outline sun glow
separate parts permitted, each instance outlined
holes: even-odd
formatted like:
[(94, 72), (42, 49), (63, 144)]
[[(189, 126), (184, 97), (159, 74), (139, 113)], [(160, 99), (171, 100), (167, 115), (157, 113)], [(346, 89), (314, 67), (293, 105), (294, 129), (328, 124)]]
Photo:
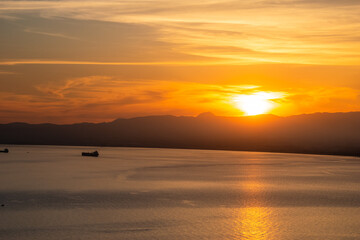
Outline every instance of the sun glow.
[(262, 92), (258, 92), (253, 94), (245, 95), (246, 94), (236, 96), (234, 99), (235, 104), (237, 108), (238, 108), (242, 111), (247, 115), (249, 116), (263, 114), (268, 112), (275, 107), (275, 103), (271, 99), (276, 99), (280, 97), (276, 94), (274, 93)]

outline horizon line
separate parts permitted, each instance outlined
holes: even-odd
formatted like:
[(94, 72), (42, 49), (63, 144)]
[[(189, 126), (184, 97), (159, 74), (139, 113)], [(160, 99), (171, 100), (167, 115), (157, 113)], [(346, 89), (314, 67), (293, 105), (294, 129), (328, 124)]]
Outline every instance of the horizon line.
[(117, 120), (121, 120), (122, 119), (127, 120), (139, 118), (158, 117), (182, 117), (197, 118), (204, 114), (212, 115), (213, 117), (226, 118), (251, 118), (262, 117), (271, 116), (279, 118), (283, 118), (301, 116), (306, 115), (327, 114), (340, 114), (359, 113), (360, 115), (360, 110), (358, 111), (340, 112), (319, 112), (307, 113), (284, 116), (281, 116), (273, 114), (262, 114), (252, 115), (230, 116), (222, 116), (216, 115), (211, 112), (203, 112), (199, 114), (195, 115), (183, 115), (161, 114), (147, 115), (141, 116), (125, 117), (113, 118), (115, 119), (109, 121), (93, 122), (86, 122), (88, 121), (82, 122), (64, 123), (44, 122), (36, 123), (32, 123), (17, 121), (4, 123), (0, 123), (0, 125), (13, 124), (21, 124), (38, 125), (42, 124), (63, 125), (85, 124), (87, 124), (85, 123), (92, 124), (111, 123)]

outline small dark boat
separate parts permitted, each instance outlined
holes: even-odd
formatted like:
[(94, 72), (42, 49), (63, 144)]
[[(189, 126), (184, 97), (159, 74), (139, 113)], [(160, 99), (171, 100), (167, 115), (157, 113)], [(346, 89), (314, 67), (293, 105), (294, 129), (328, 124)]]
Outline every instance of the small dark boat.
[(93, 151), (95, 152), (82, 152), (82, 156), (89, 156), (98, 157), (99, 155), (98, 151)]
[(4, 150), (0, 150), (1, 153), (8, 153), (9, 151), (6, 147)]

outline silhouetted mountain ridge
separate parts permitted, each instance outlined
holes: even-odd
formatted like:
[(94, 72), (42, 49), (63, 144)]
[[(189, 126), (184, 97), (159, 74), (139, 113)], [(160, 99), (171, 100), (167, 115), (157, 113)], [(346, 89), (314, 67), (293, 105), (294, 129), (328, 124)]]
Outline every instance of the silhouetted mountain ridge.
[(195, 117), (189, 116), (176, 116), (166, 115), (129, 118), (120, 118), (111, 122), (97, 123), (80, 123), (64, 125), (52, 124), (36, 124), (18, 123), (0, 124), (0, 144), (35, 144), (58, 145), (107, 146), (139, 147), (182, 148), (239, 150), (328, 154), (359, 155), (360, 147), (360, 112), (350, 112), (348, 113), (323, 113), (307, 114), (285, 117), (281, 117), (273, 115), (263, 115), (239, 117), (222, 117), (209, 113), (203, 113)]

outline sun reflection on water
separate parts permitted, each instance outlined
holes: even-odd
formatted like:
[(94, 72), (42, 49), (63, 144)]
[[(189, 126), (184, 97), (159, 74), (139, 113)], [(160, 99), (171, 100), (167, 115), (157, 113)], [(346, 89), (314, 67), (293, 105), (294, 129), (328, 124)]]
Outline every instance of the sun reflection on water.
[(262, 240), (268, 240), (272, 239), (271, 234), (272, 222), (270, 218), (271, 213), (269, 208), (261, 207), (250, 207), (238, 209), (238, 216), (235, 221), (235, 227), (234, 227), (236, 239)]
[(275, 238), (273, 238), (274, 222), (275, 220), (272, 213), (272, 209), (270, 207), (266, 207), (265, 203), (264, 194), (265, 187), (259, 178), (261, 175), (261, 169), (259, 169), (259, 166), (249, 166), (246, 172), (250, 178), (242, 184), (242, 189), (245, 194), (244, 199), (245, 197), (244, 207), (240, 208), (236, 208), (234, 214), (235, 218), (234, 223), (234, 231), (235, 239), (262, 240), (271, 240)]

